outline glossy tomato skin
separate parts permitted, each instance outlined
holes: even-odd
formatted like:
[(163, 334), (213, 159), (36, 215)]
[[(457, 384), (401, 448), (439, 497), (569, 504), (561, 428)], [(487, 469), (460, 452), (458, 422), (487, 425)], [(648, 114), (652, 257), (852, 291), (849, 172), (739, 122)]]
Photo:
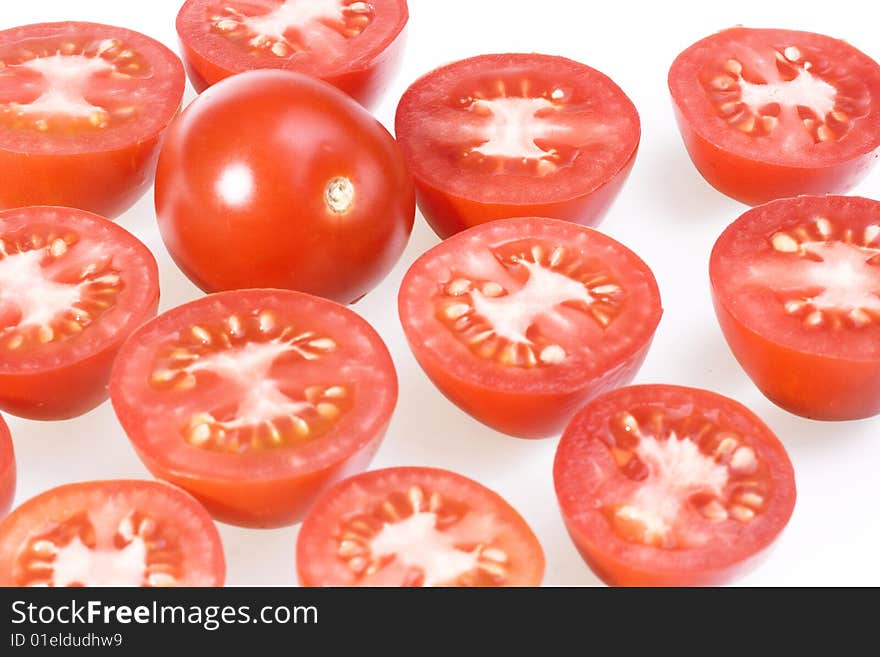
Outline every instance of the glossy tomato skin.
[[(346, 93), (367, 108), (373, 107), (378, 103), (394, 75), (399, 68), (406, 42), (406, 25), (408, 21), (408, 8), (405, 0), (395, 0), (399, 19), (390, 39), (382, 43), (381, 49), (362, 56), (333, 72), (316, 76)], [(248, 68), (226, 66), (210, 56), (212, 52), (209, 47), (196, 48), (192, 45), (202, 40), (193, 34), (196, 28), (185, 13), (188, 4), (199, 5), (203, 0), (188, 0), (179, 11), (176, 24), (181, 51), (188, 78), (197, 92), (201, 93), (207, 88), (228, 77), (252, 69)], [(297, 71), (297, 63), (285, 59), (287, 63), (276, 65), (280, 69)]]
[[(241, 74), (216, 85), (197, 99), (171, 127), (160, 156), (156, 185), (156, 208), (160, 231), (171, 256), (190, 279), (205, 291), (261, 287), (294, 289), (345, 303), (360, 299), (388, 273), (403, 251), (413, 226), (415, 203), (412, 182), (393, 139), (380, 124), (348, 97), (328, 84), (292, 72), (260, 70)], [(332, 211), (328, 197), (334, 181), (348, 181), (346, 210)]]
[[(594, 399), (572, 418), (559, 444), (554, 462), (554, 483), (564, 522), (575, 546), (591, 570), (607, 584), (613, 586), (663, 587), (677, 586), (715, 586), (726, 584), (751, 571), (764, 561), (793, 512), (796, 498), (794, 473), (785, 449), (770, 429), (748, 409), (735, 401), (709, 391), (663, 384), (626, 386), (606, 393)], [(596, 481), (602, 476), (587, 444), (604, 440), (602, 434), (615, 414), (626, 411), (634, 404), (653, 405), (670, 413), (674, 417), (684, 417), (700, 410), (713, 421), (723, 418), (728, 428), (750, 438), (749, 444), (769, 466), (770, 502), (754, 522), (754, 533), (743, 532), (732, 544), (711, 547), (701, 554), (701, 548), (666, 549), (646, 546), (635, 547), (615, 533), (600, 506), (598, 495), (604, 485), (612, 486), (611, 477)], [(595, 466), (596, 474), (589, 473)]]
[(171, 110), (151, 132), (131, 137), (131, 141), (123, 144), (102, 144), (102, 137), (85, 135), (78, 144), (44, 152), (3, 140), (0, 146), (0, 205), (1, 209), (43, 205), (80, 208), (113, 219), (131, 207), (148, 189), (153, 182), (161, 140), (165, 130), (180, 108), (185, 86), (185, 72), (180, 59), (164, 45), (139, 33), (116, 27), (81, 22), (66, 22), (29, 25), (0, 32), (0, 44), (26, 39), (76, 39), (85, 33), (94, 32), (102, 38), (118, 38), (137, 47), (149, 49), (155, 59), (153, 75), (161, 80), (162, 94), (168, 93)]
[[(367, 471), (339, 482), (322, 494), (304, 519), (297, 538), (296, 565), (299, 584), (305, 587), (332, 586), (404, 586), (392, 576), (383, 577), (381, 570), (372, 580), (364, 581), (339, 559), (338, 545), (341, 525), (352, 518), (368, 512), (370, 507), (396, 496), (406, 495), (416, 488), (428, 498), (435, 493), (458, 508), (465, 507), (482, 522), (473, 522), (474, 527), (499, 528), (500, 545), (491, 545), (505, 551), (506, 581), (495, 586), (540, 587), (545, 571), (545, 556), (539, 541), (525, 520), (503, 497), (475, 481), (453, 472), (437, 468), (405, 466)], [(414, 512), (410, 498), (410, 508), (404, 509), (402, 517)], [(454, 531), (455, 523), (447, 523), (447, 531)], [(479, 538), (487, 543), (493, 538), (487, 535)], [(465, 540), (472, 543), (473, 536)], [(481, 586), (473, 583), (466, 586)]]
[(8, 427), (5, 421), (0, 416), (0, 518), (6, 515), (12, 505), (16, 488), (16, 464), (13, 446)]
[[(324, 299), (286, 290), (240, 290), (210, 295), (163, 313), (133, 334), (120, 351), (111, 376), (111, 399), (117, 416), (143, 463), (157, 477), (175, 484), (193, 494), (217, 520), (242, 527), (267, 528), (287, 526), (299, 521), (320, 493), (336, 481), (366, 469), (383, 439), (397, 401), (397, 376), (388, 350), (370, 325), (349, 309)], [(243, 318), (268, 308), (271, 312), (292, 314), (298, 322), (334, 326), (331, 340), (351, 340), (348, 359), (324, 377), (337, 378), (339, 369), (370, 370), (369, 378), (350, 384), (358, 387), (353, 398), (364, 400), (340, 420), (342, 428), (334, 425), (331, 432), (304, 441), (300, 436), (292, 446), (241, 453), (207, 450), (185, 442), (179, 423), (154, 420), (159, 403), (169, 413), (179, 406), (204, 404), (195, 410), (210, 409), (211, 399), (182, 400), (165, 397), (170, 392), (149, 387), (151, 361), (161, 345), (193, 323), (206, 326), (219, 321), (228, 313)], [(223, 394), (222, 385), (212, 391), (211, 398)], [(362, 356), (360, 361), (352, 362), (351, 353)], [(297, 390), (294, 399), (305, 394)], [(287, 381), (294, 389), (299, 383)]]
[[(490, 427), (515, 437), (533, 439), (557, 435), (575, 412), (587, 400), (607, 390), (629, 383), (637, 373), (646, 357), (662, 314), (659, 292), (652, 273), (645, 263), (625, 247), (595, 230), (555, 219), (528, 217), (501, 220), (473, 227), (449, 238), (417, 259), (404, 277), (398, 297), (398, 310), (408, 343), (418, 363), (440, 392), (463, 410)], [(643, 317), (643, 322), (626, 335), (627, 347), (619, 350), (605, 369), (591, 373), (579, 372), (560, 377), (558, 382), (547, 382), (545, 387), (504, 371), (481, 374), (461, 363), (451, 367), (451, 350), (438, 345), (436, 338), (417, 328), (419, 313), (425, 312), (424, 289), (416, 282), (424, 276), (434, 259), (444, 253), (466, 253), (477, 243), (501, 243), (507, 240), (534, 238), (552, 240), (570, 250), (576, 241), (581, 240), (594, 250), (589, 256), (616, 260), (614, 276), (630, 275), (633, 287), (640, 289), (640, 296), (628, 303), (643, 308), (633, 314)], [(436, 281), (437, 288), (449, 281)]]
[[(223, 586), (226, 578), (226, 562), (219, 532), (206, 510), (184, 491), (167, 483), (150, 480), (120, 480), (85, 481), (62, 485), (43, 492), (17, 506), (0, 524), (0, 586), (22, 586), (27, 579), (41, 576), (22, 567), (23, 549), (34, 534), (56, 530), (79, 515), (86, 514), (97, 530), (92, 532), (92, 538), (107, 539), (106, 530), (121, 523), (126, 515), (151, 519), (161, 532), (165, 527), (165, 540), (177, 543), (168, 547), (161, 556), (177, 560), (172, 571), (176, 577), (175, 586)], [(103, 586), (122, 586), (121, 582), (100, 582)], [(159, 548), (147, 546), (160, 552)]]
[[(415, 180), (418, 205), (430, 226), (443, 239), (470, 227), (492, 220), (514, 217), (544, 216), (592, 226), (599, 223), (621, 190), (634, 165), (641, 133), (638, 111), (621, 89), (609, 77), (583, 64), (560, 57), (537, 54), (508, 53), (483, 55), (462, 60), (436, 69), (414, 82), (400, 100), (395, 117), (396, 133)], [(524, 132), (509, 133), (511, 123), (521, 131), (529, 129), (530, 122), (535, 136), (522, 145)], [(481, 145), (493, 145), (480, 165), (471, 162), (482, 158)], [(506, 152), (510, 148), (527, 149), (522, 157)], [(484, 123), (497, 114), (503, 120), (494, 126)], [(538, 103), (533, 110), (524, 111), (528, 103)], [(480, 102), (488, 103), (489, 109), (476, 106)], [(515, 104), (493, 106), (495, 102)]]
[[(104, 255), (110, 255), (117, 249), (116, 256), (127, 261), (120, 264), (123, 284), (122, 292), (130, 301), (120, 301), (120, 306), (130, 302), (131, 306), (117, 310), (127, 317), (114, 335), (105, 337), (85, 353), (74, 357), (65, 357), (63, 344), (60, 351), (43, 359), (37, 355), (33, 361), (21, 362), (6, 358), (0, 366), (0, 408), (14, 415), (35, 420), (63, 420), (83, 415), (108, 399), (108, 384), (113, 363), (119, 349), (130, 333), (142, 323), (156, 314), (159, 301), (158, 265), (145, 245), (123, 228), (98, 215), (70, 208), (35, 207), (0, 211), (0, 226), (13, 233), (27, 228), (29, 224), (47, 224), (58, 230), (79, 231), (84, 238), (99, 234), (107, 236), (108, 242), (100, 245)], [(91, 329), (87, 326), (81, 335), (85, 337)], [(73, 336), (69, 339), (74, 343), (79, 336)]]
[[(817, 197), (804, 196), (794, 199), (781, 199), (750, 210), (733, 222), (717, 240), (710, 261), (710, 274), (713, 304), (720, 327), (733, 355), (754, 383), (767, 398), (787, 411), (810, 419), (835, 421), (860, 419), (880, 415), (880, 356), (857, 347), (848, 347), (847, 335), (842, 334), (830, 344), (796, 345), (785, 341), (784, 336), (767, 334), (767, 329), (754, 321), (745, 322), (741, 294), (731, 294), (722, 260), (741, 257), (743, 243), (756, 244), (785, 229), (791, 229), (799, 222), (809, 222), (818, 217), (825, 217), (834, 224), (859, 236), (866, 224), (880, 221), (880, 202), (858, 197), (830, 196)], [(808, 336), (810, 331), (828, 331), (822, 328), (809, 329), (802, 324), (789, 329)], [(870, 325), (856, 330), (856, 334), (873, 329)], [(773, 273), (767, 275), (768, 283), (773, 281)], [(767, 316), (766, 323), (779, 321)]]
[[(847, 43), (821, 35), (787, 30), (763, 30), (744, 28), (732, 28), (706, 38), (692, 45), (678, 56), (670, 68), (668, 79), (676, 120), (687, 152), (699, 172), (707, 182), (721, 192), (743, 203), (755, 206), (776, 199), (801, 195), (839, 193), (848, 191), (864, 178), (877, 160), (880, 147), (880, 112), (877, 105), (880, 94), (880, 66)], [(712, 53), (717, 44), (753, 39), (780, 46), (800, 40), (827, 49), (829, 58), (837, 57), (843, 71), (861, 78), (868, 89), (871, 105), (868, 115), (859, 119), (864, 125), (864, 136), (847, 138), (856, 144), (835, 157), (829, 149), (821, 150), (826, 144), (816, 144), (814, 153), (803, 153), (799, 156), (786, 158), (777, 143), (769, 142), (764, 145), (765, 152), (759, 153), (736, 147), (723, 138), (722, 131), (732, 129), (720, 118), (694, 120), (697, 114), (712, 111), (700, 100), (695, 100), (692, 89), (697, 86), (701, 59)]]

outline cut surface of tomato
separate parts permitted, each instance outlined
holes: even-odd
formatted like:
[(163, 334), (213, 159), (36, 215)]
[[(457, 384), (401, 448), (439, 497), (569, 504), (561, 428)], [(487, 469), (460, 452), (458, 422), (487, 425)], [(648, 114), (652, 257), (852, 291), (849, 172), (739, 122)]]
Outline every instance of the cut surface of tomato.
[(557, 433), (587, 399), (611, 387), (628, 383), (643, 362), (662, 312), (656, 282), (648, 266), (626, 247), (597, 231), (568, 222), (543, 218), (516, 218), (480, 225), (450, 238), (423, 254), (404, 276), (399, 295), (399, 314), (409, 344), (422, 368), (447, 397), (481, 421), (501, 431), (523, 437), (541, 437)]
[(133, 480), (109, 480), (67, 484), (42, 493), (18, 506), (0, 525), (0, 586), (221, 586), (225, 580), (226, 568), (220, 536), (209, 515), (194, 499), (176, 487), (161, 482)]
[(327, 81), (368, 106), (374, 104), (395, 71), (403, 49), (408, 13), (406, 0), (206, 0), (186, 0), (177, 16), (177, 29), (190, 79), (198, 92), (222, 79), (252, 69), (271, 68), (295, 71)]
[(82, 414), (106, 399), (112, 360), (125, 338), (145, 320), (155, 314), (159, 297), (157, 263), (148, 249), (130, 233), (108, 220), (85, 211), (58, 207), (33, 207), (0, 211), (0, 407), (14, 414), (35, 419), (62, 419)]
[(864, 198), (836, 196), (804, 197), (775, 201), (745, 213), (723, 232), (713, 250), (709, 269), (717, 317), (733, 353), (754, 382), (772, 401), (795, 413), (817, 419), (855, 419), (880, 413), (880, 202)]
[(498, 494), (470, 479), (446, 470), (422, 467), (398, 467), (365, 472), (338, 483), (321, 496), (304, 520), (297, 542), (297, 567), (300, 585), (310, 586), (539, 586), (543, 577), (545, 564), (543, 552), (537, 538), (521, 516)]
[(137, 331), (120, 350), (111, 381), (111, 400), (121, 423), (143, 461), (154, 474), (191, 492), (221, 521), (247, 526), (280, 526), (296, 522), (321, 490), (336, 480), (365, 468), (380, 443), (397, 400), (397, 378), (389, 353), (378, 334), (355, 313), (332, 302), (295, 292), (275, 290), (245, 290), (211, 295), (166, 312)]
[(824, 35), (796, 31), (737, 27), (714, 34), (694, 44), (678, 56), (671, 67), (668, 80), (682, 136), (694, 164), (710, 184), (735, 199), (755, 206), (773, 199), (806, 194), (821, 194), (847, 191), (864, 177), (880, 150), (880, 65), (851, 45)]
[(441, 67), (417, 80), (402, 97), (395, 116), (396, 135), (416, 181), (418, 207), (437, 234), (443, 238), (474, 225), (495, 219), (519, 216), (547, 216), (592, 225), (598, 222), (620, 190), (634, 161), (640, 138), (640, 120), (634, 105), (611, 79), (588, 66), (560, 57), (532, 54), (482, 55)]
[(90, 23), (68, 22), (31, 25), (0, 31), (0, 208), (40, 205), (55, 205), (82, 208), (114, 219), (142, 196), (152, 181), (160, 137), (180, 107), (185, 81), (182, 63), (168, 48), (151, 38), (123, 28)]
[(13, 445), (8, 427), (4, 420), (0, 416), (0, 519), (4, 516), (11, 507), (14, 498), (16, 487), (16, 464)]
[(593, 400), (572, 419), (559, 444), (554, 465), (554, 482), (564, 521), (577, 548), (596, 574), (611, 585), (685, 586), (722, 584), (753, 566), (786, 525), (792, 513), (796, 495), (793, 469), (784, 448), (769, 428), (747, 408), (732, 400), (709, 391), (666, 385), (643, 385), (617, 389)]

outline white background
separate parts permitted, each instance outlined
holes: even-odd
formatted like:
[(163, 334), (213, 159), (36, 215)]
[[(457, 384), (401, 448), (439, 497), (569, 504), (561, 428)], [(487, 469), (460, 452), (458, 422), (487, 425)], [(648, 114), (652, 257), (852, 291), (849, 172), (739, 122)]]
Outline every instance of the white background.
[[(665, 310), (653, 347), (636, 381), (673, 383), (709, 388), (745, 403), (775, 430), (789, 451), (797, 475), (798, 499), (793, 518), (765, 565), (739, 582), (750, 585), (879, 585), (880, 501), (880, 419), (845, 423), (817, 423), (790, 415), (765, 400), (733, 360), (717, 326), (710, 302), (707, 267), (711, 246), (724, 227), (746, 209), (705, 184), (688, 160), (674, 123), (666, 83), (667, 68), (678, 52), (705, 35), (734, 24), (812, 30), (844, 38), (877, 60), (880, 56), (874, 17), (865, 15), (867, 2), (738, 0), (734, 3), (653, 3), (559, 0), (410, 0), (409, 38), (402, 68), (376, 115), (390, 129), (398, 97), (415, 78), (442, 63), (487, 52), (535, 51), (578, 59), (610, 75), (634, 101), (642, 117), (641, 150), (631, 177), (600, 228), (636, 251), (651, 266), (659, 282)], [(418, 215), (412, 239), (398, 266), (384, 282), (355, 307), (386, 339), (398, 369), (401, 390), (398, 408), (374, 466), (429, 465), (453, 469), (498, 491), (523, 514), (540, 538), (547, 556), (547, 585), (595, 585), (599, 583), (574, 550), (561, 522), (553, 490), (551, 470), (556, 440), (524, 441), (501, 435), (476, 422), (445, 400), (431, 385), (408, 352), (396, 315), (396, 291), (408, 264), (438, 240)], [(19, 468), (18, 503), (50, 487), (77, 480), (148, 476), (118, 425), (109, 402), (83, 417), (61, 423), (38, 423), (7, 417), (14, 436)], [(121, 1), (117, 0), (3, 1), (0, 29), (40, 21), (73, 19), (97, 21), (137, 29), (177, 49), (174, 19), (182, 0)], [(221, 525), (231, 584), (295, 584), (294, 551), (297, 529), (247, 530)], [(158, 237), (150, 192), (118, 221), (149, 245), (159, 260), (163, 310), (200, 296), (173, 264)], [(875, 170), (853, 193), (880, 198), (880, 170)], [(188, 87), (185, 103), (194, 96)]]

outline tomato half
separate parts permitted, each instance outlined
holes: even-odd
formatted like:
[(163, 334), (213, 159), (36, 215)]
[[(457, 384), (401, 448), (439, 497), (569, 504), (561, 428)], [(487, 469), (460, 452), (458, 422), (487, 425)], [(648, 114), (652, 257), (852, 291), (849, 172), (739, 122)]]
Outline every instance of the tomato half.
[(159, 296), (157, 263), (151, 253), (138, 239), (111, 221), (82, 210), (56, 207), (33, 207), (0, 211), (0, 409), (31, 419), (54, 420), (78, 416), (107, 399), (111, 364), (121, 344), (135, 328), (156, 313)]
[(111, 380), (111, 397), (116, 414), (142, 460), (152, 473), (193, 493), (218, 520), (244, 526), (267, 527), (288, 525), (299, 520), (318, 493), (334, 481), (364, 469), (381, 442), (397, 400), (397, 376), (387, 348), (370, 325), (349, 309), (310, 295), (280, 290), (243, 290), (207, 296), (164, 313), (134, 333), (120, 351)]
[(162, 44), (141, 34), (122, 28), (84, 22), (66, 22), (31, 25), (0, 31), (0, 209), (43, 204), (76, 207), (114, 218), (130, 207), (151, 185), (161, 136), (181, 106), (185, 83), (184, 69), (178, 57)]
[(446, 470), (422, 467), (398, 467), (362, 473), (339, 483), (322, 495), (305, 518), (297, 540), (297, 568), (300, 585), (308, 586), (539, 586), (543, 577), (545, 566), (544, 554), (537, 538), (521, 516), (498, 494), (470, 479)]
[(516, 218), (488, 223), (453, 236), (422, 255), (404, 276), (399, 295), (399, 313), (410, 348), (427, 375), (448, 398), (477, 419), (507, 434), (532, 438), (557, 434), (584, 401), (607, 389), (630, 382), (645, 357), (662, 313), (658, 288), (649, 267), (627, 248), (597, 231), (568, 222), (543, 218)]
[(4, 516), (11, 507), (14, 498), (16, 486), (16, 465), (13, 445), (8, 427), (2, 417), (0, 417), (0, 519)]
[(519, 216), (546, 216), (591, 225), (597, 224), (620, 190), (634, 162), (640, 138), (640, 120), (634, 105), (612, 80), (588, 66), (560, 57), (532, 54), (504, 54), (473, 57), (437, 69), (418, 79), (402, 97), (396, 112), (396, 134), (416, 182), (418, 204), (427, 221), (441, 238), (489, 220)]
[(796, 497), (794, 473), (784, 447), (768, 427), (748, 409), (733, 400), (708, 391), (669, 385), (643, 385), (617, 389), (592, 401), (572, 419), (559, 444), (554, 462), (554, 482), (564, 521), (573, 540), (587, 563), (604, 581), (612, 585), (662, 586), (720, 585), (754, 566), (786, 525), (792, 513)]
[(210, 517), (198, 503), (178, 488), (157, 481), (109, 480), (68, 484), (44, 492), (18, 506), (0, 525), (0, 586), (220, 586), (224, 583), (226, 568), (220, 536)]
[(260, 68), (271, 68), (295, 71), (327, 81), (368, 107), (376, 102), (396, 70), (403, 51), (408, 13), (407, 0), (222, 0), (186, 0), (177, 17), (177, 29), (189, 78), (198, 92), (223, 79), (237, 73)]
[(876, 159), (880, 143), (880, 65), (845, 42), (822, 35), (798, 31), (736, 27), (714, 34), (689, 47), (673, 61), (668, 80), (678, 124), (686, 147), (699, 172), (716, 189), (744, 203), (755, 205), (774, 199), (805, 194), (821, 194), (847, 191), (863, 178)]
[(318, 80), (286, 71), (252, 71), (224, 80), (194, 101), (171, 127), (161, 153), (156, 180), (156, 208), (161, 235), (172, 257), (191, 280), (206, 291), (264, 287), (293, 289), (349, 303), (366, 294), (390, 271), (405, 247), (414, 223), (415, 203), (412, 183), (394, 139), (372, 116), (345, 94)]
[(771, 401), (794, 413), (815, 419), (842, 420), (868, 417), (880, 413), (880, 202), (856, 197), (804, 197), (775, 201), (745, 213), (725, 230), (713, 248), (710, 265), (713, 299), (719, 322), (733, 353), (752, 380)]

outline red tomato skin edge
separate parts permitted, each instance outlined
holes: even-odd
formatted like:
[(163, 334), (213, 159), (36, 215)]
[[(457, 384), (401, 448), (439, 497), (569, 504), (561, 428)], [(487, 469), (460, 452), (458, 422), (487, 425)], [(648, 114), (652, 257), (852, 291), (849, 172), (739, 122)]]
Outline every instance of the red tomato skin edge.
[(565, 220), (587, 226), (595, 226), (599, 224), (619, 194), (634, 165), (638, 149), (637, 145), (630, 158), (618, 172), (601, 186), (591, 192), (571, 199), (543, 204), (525, 204), (509, 205), (493, 203), (486, 203), (451, 195), (447, 192), (432, 186), (422, 179), (415, 177), (416, 195), (417, 204), (427, 222), (438, 236), (443, 239), (473, 226), (499, 219), (519, 217), (545, 217)]
[[(4, 441), (8, 442), (9, 451), (8, 455), (9, 459), (4, 468), (0, 472), (0, 520), (4, 517), (12, 507), (16, 489), (16, 464), (13, 446), (9, 435), (9, 431), (4, 421), (0, 417), (0, 441)], [(0, 446), (0, 450), (4, 449)]]
[(159, 465), (144, 452), (136, 449), (141, 460), (154, 476), (182, 488), (201, 503), (215, 520), (235, 526), (257, 529), (270, 529), (290, 526), (300, 521), (320, 494), (327, 488), (338, 481), (366, 470), (382, 441), (387, 429), (387, 424), (375, 437), (350, 456), (328, 468), (288, 479), (255, 481), (212, 479), (169, 470)]
[[(108, 385), (114, 360), (128, 334), (120, 335), (101, 350), (88, 358), (57, 368), (25, 374), (12, 373), (0, 374), (0, 408), (14, 415), (32, 420), (53, 421), (64, 420), (79, 416), (93, 409), (108, 399), (109, 395)], [(156, 315), (159, 301), (158, 281), (156, 281), (155, 298), (141, 319), (141, 323)], [(40, 400), (36, 405), (34, 399)]]
[(788, 412), (814, 420), (836, 421), (862, 419), (880, 414), (880, 361), (842, 359), (801, 352), (764, 338), (743, 325), (728, 311), (713, 288), (713, 303), (718, 321), (725, 338), (736, 360), (762, 393), (771, 401)]
[(735, 580), (757, 569), (769, 556), (775, 545), (775, 541), (742, 561), (728, 566), (698, 571), (690, 570), (678, 573), (670, 572), (662, 573), (634, 568), (627, 564), (615, 560), (606, 553), (593, 553), (589, 546), (590, 541), (584, 537), (563, 517), (564, 524), (577, 550), (590, 569), (606, 584), (613, 587), (702, 587), (723, 585)]
[[(602, 393), (629, 384), (635, 376), (643, 363), (653, 340), (654, 335), (637, 351), (618, 366), (580, 388), (570, 392), (541, 395), (494, 390), (451, 376), (445, 369), (423, 359), (415, 358), (428, 377), (445, 397), (476, 419), (496, 430), (517, 438), (528, 439), (541, 439), (559, 435), (575, 412), (588, 401)], [(413, 355), (419, 351), (410, 343)]]
[(126, 148), (112, 151), (52, 155), (23, 153), (0, 149), (0, 169), (4, 181), (0, 195), (0, 209), (45, 205), (69, 207), (85, 210), (114, 220), (141, 198), (153, 182), (158, 158), (161, 134)]
[[(377, 105), (399, 68), (407, 38), (407, 26), (404, 26), (392, 42), (376, 57), (366, 63), (364, 68), (321, 79), (342, 90), (363, 106), (369, 109)], [(204, 58), (186, 45), (183, 40), (179, 38), (179, 44), (187, 76), (196, 92), (200, 94), (206, 89), (221, 80), (231, 76), (234, 72), (213, 63)]]
[(696, 132), (684, 117), (677, 104), (673, 102), (674, 113), (687, 151), (693, 163), (703, 178), (718, 191), (744, 204), (755, 206), (777, 199), (805, 195), (820, 195), (842, 193), (850, 190), (865, 177), (880, 155), (880, 149), (870, 151), (855, 158), (822, 168), (807, 168), (789, 167), (747, 159), (723, 149), (707, 140)]

